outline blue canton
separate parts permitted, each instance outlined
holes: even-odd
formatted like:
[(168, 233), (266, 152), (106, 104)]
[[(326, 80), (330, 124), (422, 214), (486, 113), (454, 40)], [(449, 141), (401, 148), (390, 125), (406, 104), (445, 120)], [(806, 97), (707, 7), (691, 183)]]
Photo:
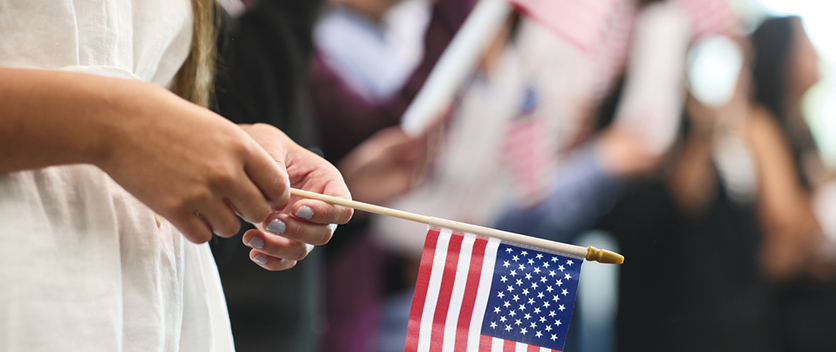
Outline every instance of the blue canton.
[(485, 312), (481, 334), (494, 337), (559, 350), (563, 349), (574, 305), (582, 261), (575, 259), (529, 249), (521, 248), (501, 243), (498, 249), (488, 302)]

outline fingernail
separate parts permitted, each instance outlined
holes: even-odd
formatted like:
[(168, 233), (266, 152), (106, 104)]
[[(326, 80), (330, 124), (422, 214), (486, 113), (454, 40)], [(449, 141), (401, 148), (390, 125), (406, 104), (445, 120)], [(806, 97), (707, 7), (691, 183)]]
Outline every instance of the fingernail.
[(275, 219), (270, 222), (266, 228), (266, 230), (276, 234), (281, 234), (285, 232), (286, 228), (286, 224), (282, 221), (278, 219)]
[(311, 208), (307, 206), (302, 206), (296, 211), (295, 216), (296, 216), (303, 219), (311, 219), (314, 213), (312, 208)]
[(264, 243), (262, 239), (254, 236), (247, 243), (247, 245), (251, 247), (256, 249), (260, 249), (263, 247)]
[(253, 261), (259, 264), (263, 264), (262, 265), (266, 264), (266, 256), (262, 254), (257, 254), (253, 259)]

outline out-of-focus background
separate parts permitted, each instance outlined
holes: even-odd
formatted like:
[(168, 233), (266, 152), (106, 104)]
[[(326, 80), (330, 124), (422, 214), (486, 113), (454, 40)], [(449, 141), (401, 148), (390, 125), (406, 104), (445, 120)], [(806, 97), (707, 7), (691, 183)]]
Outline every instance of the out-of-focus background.
[[(816, 0), (223, 0), (215, 110), (235, 122), (273, 124), (304, 146), (324, 156), (341, 170), (355, 199), (427, 215), (473, 223), (552, 240), (615, 250), (626, 256), (623, 266), (584, 263), (573, 318), (565, 342), (564, 351), (830, 351), (836, 342), (836, 122), (836, 2)], [(318, 248), (292, 270), (271, 274), (251, 264), (240, 241), (219, 239), (212, 244), (225, 290), (237, 348), (242, 351), (402, 352), (426, 225), (358, 212), (350, 223), (338, 228), (330, 244)]]

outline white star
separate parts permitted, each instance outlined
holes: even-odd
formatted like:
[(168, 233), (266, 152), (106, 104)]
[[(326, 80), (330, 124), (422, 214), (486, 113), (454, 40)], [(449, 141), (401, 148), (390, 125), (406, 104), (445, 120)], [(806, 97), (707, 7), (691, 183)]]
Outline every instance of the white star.
[(501, 316), (500, 318), (500, 322), (505, 322), (507, 320), (505, 316)]
[(533, 279), (532, 278), (532, 277), (531, 273), (526, 273), (525, 278), (529, 280)]
[(562, 286), (563, 282), (562, 284), (562, 280), (557, 280), (557, 282), (556, 282), (558, 286)]
[(547, 262), (544, 262), (543, 265), (546, 269), (547, 268), (551, 265)]
[(525, 304), (523, 304), (519, 306), (519, 310), (524, 311), (526, 309)]
[(572, 260), (568, 260), (567, 263), (567, 265), (571, 266), (573, 263), (573, 261)]
[(505, 308), (506, 306), (506, 308), (510, 306), (510, 305), (509, 301), (505, 301), (503, 305)]
[(563, 323), (559, 320), (557, 320), (555, 323), (556, 326), (559, 326)]
[(537, 324), (534, 322), (533, 321), (530, 325), (530, 328), (534, 329), (535, 327), (536, 329)]
[(532, 305), (534, 304), (534, 300), (533, 298), (529, 298), (529, 304), (533, 304)]
[(495, 306), (494, 312), (498, 314), (499, 313), (501, 312), (501, 308), (497, 306), (496, 308)]
[(512, 259), (513, 261), (517, 262), (519, 260), (518, 256), (513, 256)]
[(510, 325), (506, 325), (506, 329), (504, 330), (508, 331), (511, 331), (512, 329)]
[(549, 326), (547, 325), (545, 329), (546, 329), (546, 331), (550, 332), (552, 330), (551, 326)]
[(549, 276), (555, 276), (556, 274), (556, 272), (555, 271), (551, 271), (550, 269)]
[(567, 289), (563, 289), (561, 294), (566, 295), (568, 295), (568, 291)]
[(565, 269), (563, 265), (559, 265), (558, 268), (559, 271), (564, 271)]
[(526, 256), (527, 256), (528, 252), (527, 251), (523, 251), (522, 250), (521, 255)]
[(551, 340), (554, 341), (557, 339), (557, 336), (553, 334), (551, 336)]
[(522, 293), (525, 295), (528, 295), (529, 293), (528, 289), (524, 289)]
[(550, 259), (554, 262), (557, 262), (558, 260), (558, 258), (556, 257), (552, 257), (552, 259)]
[(507, 286), (507, 291), (512, 292), (514, 289), (512, 285), (508, 285), (510, 286)]
[(525, 270), (525, 268), (524, 264), (519, 264), (518, 267), (519, 270)]
[(542, 333), (539, 331), (537, 331), (535, 336), (538, 338), (542, 337)]
[(504, 298), (504, 294), (505, 295), (503, 292), (499, 291), (498, 294), (498, 298)]
[(535, 267), (534, 272), (534, 273), (539, 274), (541, 271), (539, 267)]
[(545, 295), (541, 292), (538, 292), (538, 298), (542, 299)]
[(526, 313), (524, 317), (525, 319), (529, 320), (531, 319), (531, 315), (528, 313)]
[(510, 275), (514, 276), (518, 275), (517, 274), (516, 270), (511, 270)]
[(539, 321), (542, 323), (544, 323), (546, 320), (546, 318), (544, 317), (540, 317)]
[(547, 301), (546, 301), (543, 303), (544, 307), (549, 308), (551, 304)]
[(513, 252), (512, 247), (511, 249), (510, 247), (506, 249), (507, 254), (508, 253), (512, 253)]
[(501, 277), (500, 281), (504, 283), (505, 282), (508, 280), (506, 276), (501, 276)]
[(509, 267), (510, 265), (511, 264), (507, 261), (504, 261), (503, 264), (504, 267)]
[(515, 302), (519, 300), (520, 299), (518, 295), (514, 295), (513, 299)]
[(517, 313), (516, 312), (512, 310), (512, 311), (509, 312), (509, 315), (513, 317), (516, 316)]
[(571, 277), (571, 274), (567, 273), (566, 275), (565, 273), (565, 279), (571, 279), (572, 275)]
[(547, 286), (546, 291), (549, 292), (553, 291), (553, 287), (551, 286)]
[(521, 334), (524, 335), (527, 333), (527, 329), (526, 328), (522, 328), (521, 330)]
[(523, 284), (522, 279), (517, 279), (516, 283), (519, 287), (520, 286)]
[(539, 307), (536, 307), (534, 311), (532, 311), (536, 314), (539, 314), (541, 311)]
[(553, 311), (550, 311), (549, 316), (551, 317), (553, 317), (557, 314)]
[(528, 265), (529, 264), (533, 265), (534, 264), (534, 260), (533, 259), (529, 259), (528, 261)]
[(539, 287), (537, 283), (535, 282), (533, 282), (531, 287), (533, 287), (531, 288), (535, 290)]
[(540, 280), (543, 284), (544, 283), (548, 280), (547, 279), (544, 275), (543, 278), (542, 276)]
[(564, 305), (559, 305), (558, 310), (562, 311), (566, 310), (565, 309)]
[(554, 301), (559, 301), (560, 299), (558, 295), (554, 295), (553, 298)]
[(543, 255), (539, 253), (536, 255), (537, 260), (538, 259), (542, 259)]
[(496, 322), (491, 322), (490, 325), (490, 327), (495, 329), (497, 326)]
[(521, 320), (517, 319), (515, 322), (515, 324), (519, 326), (519, 325), (523, 324), (521, 322)]

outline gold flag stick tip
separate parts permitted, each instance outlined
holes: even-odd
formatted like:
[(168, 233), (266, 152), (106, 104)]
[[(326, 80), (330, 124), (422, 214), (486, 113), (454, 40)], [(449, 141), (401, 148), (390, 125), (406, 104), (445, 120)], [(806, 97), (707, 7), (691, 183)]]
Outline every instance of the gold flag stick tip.
[(308, 191), (291, 188), (291, 194), (295, 196), (319, 200), (329, 203), (367, 212), (399, 218), (415, 222), (436, 226), (449, 228), (453, 230), (461, 231), (537, 247), (545, 248), (588, 260), (604, 263), (621, 264), (625, 260), (621, 255), (607, 250), (591, 247), (586, 248), (574, 245), (537, 238), (495, 229), (461, 222), (431, 217), (361, 202), (330, 196)]

